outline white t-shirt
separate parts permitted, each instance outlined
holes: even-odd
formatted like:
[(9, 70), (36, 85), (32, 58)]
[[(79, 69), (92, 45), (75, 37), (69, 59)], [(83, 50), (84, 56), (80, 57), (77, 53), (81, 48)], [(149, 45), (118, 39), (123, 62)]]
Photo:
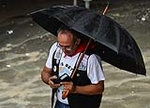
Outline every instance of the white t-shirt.
[[(52, 68), (52, 59), (55, 49), (56, 51), (54, 58), (59, 62), (59, 76), (63, 76), (61, 75), (66, 74), (70, 76), (73, 71), (73, 70), (75, 67), (75, 66), (81, 55), (81, 53), (78, 53), (73, 56), (69, 57), (71, 56), (65, 56), (65, 55), (59, 47), (57, 47), (57, 43), (54, 43), (51, 48), (49, 52), (49, 54), (48, 58), (46, 62), (46, 67), (51, 68)], [(105, 76), (104, 76), (101, 64), (101, 60), (100, 57), (94, 54), (90, 55), (90, 56), (85, 54), (78, 68), (78, 70), (86, 71), (87, 69), (87, 75), (89, 79), (90, 79), (92, 84), (95, 84), (102, 80), (105, 80)], [(62, 94), (63, 86), (62, 86), (58, 88), (57, 97), (59, 101), (63, 103), (68, 104), (68, 101), (66, 97), (66, 99), (62, 99)], [(55, 68), (56, 68), (55, 66), (54, 70), (55, 72)], [(60, 63), (59, 61), (60, 59)]]

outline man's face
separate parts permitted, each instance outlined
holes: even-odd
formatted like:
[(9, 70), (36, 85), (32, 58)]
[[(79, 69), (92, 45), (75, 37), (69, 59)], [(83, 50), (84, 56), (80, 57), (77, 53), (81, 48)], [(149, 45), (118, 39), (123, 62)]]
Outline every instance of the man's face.
[(73, 36), (71, 32), (66, 30), (64, 31), (59, 31), (58, 34), (57, 38), (58, 44), (58, 46), (62, 49), (65, 54), (69, 56), (70, 55), (71, 55), (75, 52), (76, 48), (75, 41), (73, 38)]

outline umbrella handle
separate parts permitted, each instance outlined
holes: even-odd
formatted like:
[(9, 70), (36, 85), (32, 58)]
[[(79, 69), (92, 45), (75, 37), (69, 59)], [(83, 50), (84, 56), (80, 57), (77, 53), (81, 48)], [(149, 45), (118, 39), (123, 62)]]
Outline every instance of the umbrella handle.
[[(71, 76), (71, 78), (73, 78), (80, 64), (80, 61), (81, 63), (83, 56), (84, 58), (85, 53), (87, 50), (91, 42), (91, 40), (90, 38), (85, 48), (83, 53), (82, 53), (76, 66), (74, 71), (73, 72)], [(69, 91), (70, 90), (65, 90), (67, 91), (63, 91), (62, 94), (62, 99), (63, 99), (67, 98)]]
[(105, 15), (105, 14), (108, 10), (109, 6), (109, 2), (108, 2), (102, 14)]
[(69, 93), (69, 90), (65, 91), (62, 91), (62, 99), (66, 99)]

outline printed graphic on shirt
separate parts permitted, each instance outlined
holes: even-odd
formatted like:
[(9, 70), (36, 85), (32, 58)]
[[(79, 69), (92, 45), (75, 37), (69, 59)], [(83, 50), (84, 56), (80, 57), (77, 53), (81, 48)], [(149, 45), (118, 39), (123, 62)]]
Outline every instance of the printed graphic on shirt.
[[(65, 64), (62, 62), (61, 61), (59, 66), (61, 67), (65, 67), (66, 68), (71, 72), (72, 72), (74, 68), (72, 68), (72, 66), (67, 63)], [(71, 63), (70, 62), (70, 64), (71, 64)]]
[(89, 56), (87, 55), (85, 55), (80, 63), (78, 70), (86, 71), (87, 69), (87, 61)]
[(71, 74), (71, 72), (65, 67), (60, 67), (59, 70), (59, 76), (63, 76), (61, 75), (66, 74), (70, 76)]

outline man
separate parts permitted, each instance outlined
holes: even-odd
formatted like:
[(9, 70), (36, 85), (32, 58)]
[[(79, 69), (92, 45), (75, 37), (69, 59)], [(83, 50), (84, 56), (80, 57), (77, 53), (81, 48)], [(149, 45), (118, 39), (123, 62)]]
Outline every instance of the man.
[[(55, 106), (55, 108), (99, 108), (101, 101), (102, 96), (104, 89), (104, 82), (105, 78), (103, 72), (101, 64), (101, 60), (99, 56), (98, 56), (92, 52), (92, 46), (91, 44), (83, 57), (77, 70), (73, 78), (71, 80), (70, 78), (79, 60), (79, 59), (87, 44), (87, 40), (80, 37), (79, 38), (79, 34), (65, 26), (63, 26), (58, 30), (57, 41), (57, 42), (53, 44), (50, 50), (48, 58), (45, 66), (42, 72), (41, 73), (42, 80), (47, 84), (53, 89), (57, 89), (56, 96), (57, 96), (57, 100)], [(63, 99), (62, 96), (64, 92), (69, 91), (68, 92), (67, 98)], [(63, 80), (66, 76), (69, 80)], [(59, 79), (59, 81), (57, 82), (53, 80), (55, 79)]]

